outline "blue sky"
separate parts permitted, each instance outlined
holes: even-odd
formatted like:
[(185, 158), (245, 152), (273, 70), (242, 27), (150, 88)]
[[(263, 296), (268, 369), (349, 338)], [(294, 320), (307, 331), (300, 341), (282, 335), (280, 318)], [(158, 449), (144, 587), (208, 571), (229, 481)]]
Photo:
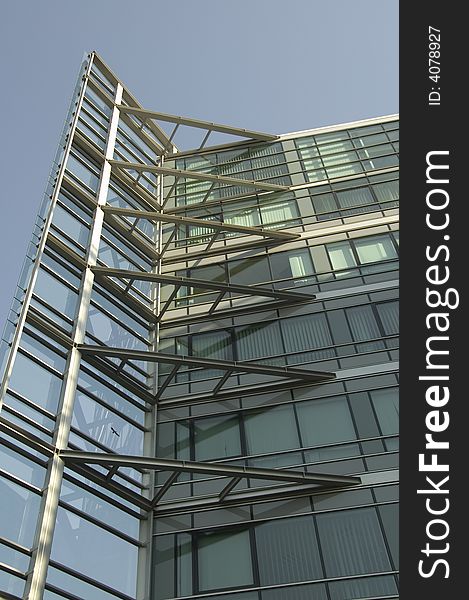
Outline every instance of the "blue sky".
[(2, 3), (0, 30), (3, 90), (0, 100), (3, 137), (0, 256), (2, 283), (0, 290), (0, 328), (4, 323), (14, 291), (82, 58), (85, 51), (96, 50), (144, 106), (154, 110), (188, 116), (266, 132), (282, 133), (398, 112), (398, 0), (184, 0), (176, 2), (157, 0), (16, 0)]

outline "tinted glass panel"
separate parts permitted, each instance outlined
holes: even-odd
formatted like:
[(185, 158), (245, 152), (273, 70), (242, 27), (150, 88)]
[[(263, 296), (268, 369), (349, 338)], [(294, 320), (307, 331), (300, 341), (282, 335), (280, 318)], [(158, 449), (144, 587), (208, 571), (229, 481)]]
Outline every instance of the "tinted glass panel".
[(322, 514), (316, 516), (326, 572), (327, 577), (334, 577), (386, 571), (391, 567), (376, 513), (374, 508), (366, 508), (357, 510)]
[(278, 520), (260, 525), (255, 529), (259, 568), (260, 584), (263, 585), (320, 579), (323, 575), (313, 519), (309, 517)]
[(273, 408), (262, 412), (247, 413), (244, 420), (248, 449), (250, 454), (257, 454), (285, 450), (299, 447), (298, 435), (295, 417), (292, 404), (286, 406)]
[(214, 418), (200, 419), (194, 422), (195, 454), (195, 459), (200, 461), (239, 455), (241, 452), (238, 417), (212, 417)]
[(250, 540), (248, 530), (229, 534), (210, 533), (201, 535), (198, 539), (198, 574), (200, 591), (212, 590), (253, 584), (253, 578), (250, 547)]

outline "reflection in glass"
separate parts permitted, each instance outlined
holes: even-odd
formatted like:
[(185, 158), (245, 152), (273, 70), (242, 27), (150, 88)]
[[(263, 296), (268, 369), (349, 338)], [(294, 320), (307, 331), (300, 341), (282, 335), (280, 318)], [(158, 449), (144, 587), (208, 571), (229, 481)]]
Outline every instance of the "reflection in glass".
[(51, 557), (52, 559), (107, 585), (133, 597), (135, 592), (137, 557), (137, 547), (125, 541), (71, 512), (59, 506)]
[(206, 591), (253, 584), (253, 578), (249, 535), (249, 531), (240, 531), (235, 533), (213, 533), (203, 534), (198, 537), (198, 574), (200, 591)]
[(198, 419), (194, 423), (195, 460), (200, 461), (237, 456), (241, 454), (239, 427), (238, 417), (212, 417), (204, 419)]
[(313, 519), (311, 516), (278, 520), (259, 525), (255, 529), (259, 568), (260, 585), (265, 585), (319, 579), (323, 577), (323, 573)]
[(56, 413), (60, 391), (61, 381), (58, 377), (19, 352), (16, 357), (12, 374), (10, 381), (10, 388), (51, 412)]
[(1, 476), (0, 477), (0, 497), (2, 500), (2, 510), (0, 510), (0, 536), (4, 537), (10, 540), (31, 549), (34, 538), (41, 497), (37, 494)]
[(263, 410), (245, 413), (244, 424), (248, 449), (249, 454), (259, 454), (298, 448), (299, 444), (298, 434), (295, 417), (292, 405), (287, 405)]
[(386, 571), (390, 569), (390, 564), (376, 512), (374, 508), (365, 508), (355, 510), (320, 514), (316, 517), (327, 577), (336, 577)]

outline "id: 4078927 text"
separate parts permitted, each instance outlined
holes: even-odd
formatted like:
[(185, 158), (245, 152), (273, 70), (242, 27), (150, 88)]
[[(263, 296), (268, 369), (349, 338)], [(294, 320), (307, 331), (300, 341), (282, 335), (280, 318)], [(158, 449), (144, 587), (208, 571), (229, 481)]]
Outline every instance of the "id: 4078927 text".
[(440, 63), (441, 49), (441, 33), (439, 29), (429, 26), (428, 33), (428, 78), (433, 84), (428, 95), (428, 102), (429, 106), (439, 106), (441, 102), (441, 89), (439, 85), (441, 67)]

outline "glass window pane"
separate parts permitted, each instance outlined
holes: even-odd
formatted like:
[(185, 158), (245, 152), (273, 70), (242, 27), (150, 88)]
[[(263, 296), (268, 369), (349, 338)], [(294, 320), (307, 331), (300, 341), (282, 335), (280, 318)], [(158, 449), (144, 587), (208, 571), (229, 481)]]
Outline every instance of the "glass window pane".
[(71, 214), (59, 205), (57, 205), (54, 210), (53, 220), (53, 224), (56, 225), (59, 229), (70, 237), (76, 242), (82, 246), (87, 244), (89, 233), (89, 228), (71, 215)]
[(344, 140), (331, 143), (326, 143), (319, 145), (319, 150), (322, 157), (329, 154), (333, 154), (350, 150), (353, 150), (353, 146), (351, 140)]
[(368, 160), (364, 160), (363, 163), (365, 170), (383, 169), (388, 167), (397, 166), (399, 165), (399, 158), (395, 155), (388, 156), (375, 158)]
[(346, 216), (354, 214), (361, 213), (368, 211), (368, 206), (374, 203), (374, 199), (369, 189), (367, 188), (355, 188), (357, 189), (352, 189), (336, 192), (340, 209), (351, 209), (349, 210), (343, 210), (342, 214)]
[[(13, 567), (25, 573), (28, 569), (30, 560), (30, 557), (26, 554), (1, 543), (0, 544), (0, 563), (2, 563)], [(0, 590), (4, 588), (0, 588)]]
[(194, 421), (195, 460), (201, 461), (241, 455), (241, 450), (238, 417), (211, 417), (213, 418), (201, 419)]
[(175, 596), (175, 546), (174, 542), (175, 536), (169, 535), (163, 536), (155, 537), (153, 541), (154, 545), (153, 553), (154, 561), (153, 593), (156, 600), (163, 600)]
[(267, 257), (260, 257), (241, 260), (231, 261), (228, 264), (230, 279), (232, 283), (238, 283), (244, 285), (253, 285), (270, 280), (269, 266), (268, 264)]
[(124, 593), (133, 596), (135, 592), (137, 557), (137, 547), (127, 542), (69, 511), (59, 507), (52, 549), (51, 558), (56, 561)]
[[(59, 569), (49, 566), (47, 573), (47, 581), (48, 583), (75, 595), (76, 597), (88, 600), (115, 600), (116, 598), (115, 594), (106, 592)], [(62, 599), (63, 596), (52, 595), (54, 596), (44, 595), (44, 600), (51, 598), (55, 600), (58, 598)]]
[(274, 280), (275, 279), (299, 278), (313, 274), (314, 270), (309, 250), (305, 249), (287, 252), (284, 252), (270, 255), (270, 261)]
[(123, 532), (132, 537), (138, 539), (140, 522), (138, 518), (132, 516), (124, 512), (112, 504), (94, 495), (89, 491), (64, 478), (61, 489), (61, 500), (74, 507)]
[(259, 454), (298, 448), (299, 446), (298, 432), (293, 408), (292, 404), (261, 411), (246, 413), (244, 417), (244, 424), (246, 436), (246, 441), (249, 454)]
[(378, 508), (381, 518), (390, 550), (391, 556), (396, 569), (398, 568), (399, 564), (399, 504), (387, 504), (381, 506)]
[(231, 360), (232, 356), (231, 337), (229, 333), (224, 331), (216, 331), (192, 336), (192, 354), (197, 357), (225, 360)]
[(41, 497), (37, 494), (32, 492), (21, 486), (1, 476), (0, 477), (0, 496), (2, 504), (2, 510), (0, 510), (0, 536), (10, 540), (31, 549), (34, 538)]
[(398, 180), (394, 180), (386, 182), (374, 184), (372, 187), (377, 197), (380, 202), (387, 202), (399, 199), (399, 184)]
[(256, 542), (258, 557), (260, 584), (264, 585), (321, 579), (323, 574), (313, 518), (308, 516), (298, 518), (277, 520), (265, 523), (255, 528)]
[(138, 455), (142, 453), (143, 449), (143, 431), (134, 426), (115, 412), (97, 402), (82, 392), (78, 390), (76, 394), (72, 421), (72, 425), (79, 431), (116, 452), (133, 455)]
[(363, 599), (368, 598), (372, 599), (379, 598), (383, 598), (396, 595), (398, 592), (394, 576), (379, 576), (377, 577), (370, 577), (339, 581), (329, 583), (329, 588), (331, 600), (338, 600)]
[(55, 343), (43, 334), (38, 332), (41, 337), (41, 341), (40, 341), (24, 332), (22, 333), (20, 344), (21, 348), (22, 348), (29, 352), (42, 361), (56, 369), (56, 370), (63, 371), (65, 367), (65, 358), (55, 352), (45, 345), (46, 342), (53, 344)]
[(199, 591), (207, 591), (253, 584), (253, 577), (250, 546), (250, 538), (248, 530), (234, 533), (213, 533), (203, 534), (198, 537), (198, 567)]
[[(337, 209), (336, 201), (334, 196), (332, 193), (329, 193), (311, 197), (314, 208), (315, 213), (318, 217), (319, 221), (326, 218), (333, 218), (338, 216)], [(333, 213), (332, 215), (328, 213)]]
[(396, 335), (399, 331), (399, 305), (398, 301), (392, 301), (394, 302), (389, 302), (377, 304), (376, 307), (386, 336), (387, 335)]
[(391, 435), (399, 433), (399, 394), (397, 388), (388, 388), (390, 389), (375, 390), (370, 393), (381, 430), (384, 435)]
[(72, 154), (70, 154), (67, 163), (67, 169), (77, 177), (80, 181), (84, 183), (90, 188), (94, 191), (96, 191), (99, 183), (99, 179), (94, 172), (93, 172)]
[(317, 516), (317, 523), (326, 572), (327, 577), (336, 577), (388, 571), (391, 567), (375, 509), (371, 508), (321, 514)]
[(10, 388), (51, 412), (56, 413), (61, 385), (61, 380), (56, 376), (22, 354), (18, 353), (16, 357), (10, 382)]
[(347, 131), (341, 130), (343, 131), (336, 131), (328, 133), (320, 134), (316, 135), (315, 138), (317, 144), (320, 145), (341, 140), (346, 140), (350, 137)]
[(25, 584), (25, 580), (12, 574), (6, 572), (0, 569), (0, 591), (11, 594), (18, 598), (23, 597), (23, 593)]
[(324, 314), (310, 314), (286, 319), (281, 322), (285, 345), (286, 352), (295, 352), (331, 346), (333, 342), (330, 333), (326, 318)]
[[(143, 410), (132, 404), (119, 394), (119, 390), (123, 390), (114, 382), (110, 382), (110, 386), (106, 386), (102, 381), (99, 381), (82, 368), (80, 371), (78, 385), (91, 394), (96, 396), (112, 408), (121, 412), (143, 425), (144, 421), (144, 414)], [(131, 393), (124, 390), (124, 395), (134, 399)]]
[(304, 166), (307, 172), (307, 180), (310, 182), (314, 182), (326, 179), (326, 174), (325, 169), (321, 168), (322, 164), (319, 158), (317, 159), (312, 159), (304, 160)]
[(333, 244), (329, 244), (326, 246), (332, 266), (334, 270), (339, 270), (348, 268), (356, 266), (356, 262), (349, 242), (345, 241), (343, 242), (338, 242)]
[[(5, 471), (26, 482), (40, 488), (43, 487), (45, 475), (45, 468), (40, 465), (8, 447), (0, 443), (0, 468)], [(4, 436), (5, 440), (8, 436)], [(12, 438), (10, 441), (14, 443)]]
[(323, 156), (323, 164), (327, 167), (334, 165), (340, 165), (344, 163), (350, 163), (357, 160), (357, 156), (356, 152), (345, 152), (347, 153), (332, 154), (329, 156)]
[(260, 221), (259, 210), (257, 207), (248, 207), (241, 210), (234, 211), (229, 213), (224, 211), (224, 219), (227, 223), (235, 225), (247, 226), (251, 227), (260, 225)]
[(387, 137), (385, 133), (378, 133), (373, 135), (369, 135), (365, 137), (360, 137), (353, 139), (353, 143), (356, 148), (363, 148), (369, 146), (387, 142)]
[(383, 236), (373, 236), (355, 240), (355, 245), (360, 263), (365, 264), (394, 259), (397, 258), (397, 253), (393, 244), (389, 236), (385, 235)]
[(393, 154), (394, 152), (393, 146), (390, 143), (370, 147), (357, 151), (361, 159), (372, 158), (389, 154)]
[(250, 325), (236, 330), (237, 351), (239, 360), (247, 360), (257, 358), (272, 356), (283, 352), (283, 346), (280, 333), (279, 322), (270, 322), (257, 325)]
[(372, 309), (370, 305), (348, 308), (346, 311), (352, 334), (354, 341), (366, 341), (372, 339), (382, 337)]
[[(52, 433), (54, 429), (54, 421), (34, 408), (23, 402), (16, 397), (9, 393), (6, 393), (4, 400), (4, 407), (10, 407), (20, 413), (20, 414), (33, 420), (35, 424), (47, 428), (48, 434), (38, 429), (34, 428), (34, 434), (50, 442), (52, 437)], [(16, 417), (10, 414), (5, 413), (5, 417), (14, 422), (18, 422)], [(22, 421), (20, 425), (24, 428), (32, 431), (32, 426)]]
[(299, 215), (297, 204), (293, 199), (286, 201), (270, 205), (262, 205), (261, 210), (262, 220), (264, 224), (279, 223), (289, 221), (298, 217)]
[(353, 440), (356, 436), (348, 405), (345, 397), (342, 396), (333, 398), (321, 399), (305, 402), (297, 403), (298, 417), (303, 446), (319, 446), (323, 444), (328, 444)]
[(39, 269), (34, 289), (34, 294), (38, 296), (49, 304), (53, 308), (73, 319), (75, 314), (78, 295), (69, 288), (43, 269)]

